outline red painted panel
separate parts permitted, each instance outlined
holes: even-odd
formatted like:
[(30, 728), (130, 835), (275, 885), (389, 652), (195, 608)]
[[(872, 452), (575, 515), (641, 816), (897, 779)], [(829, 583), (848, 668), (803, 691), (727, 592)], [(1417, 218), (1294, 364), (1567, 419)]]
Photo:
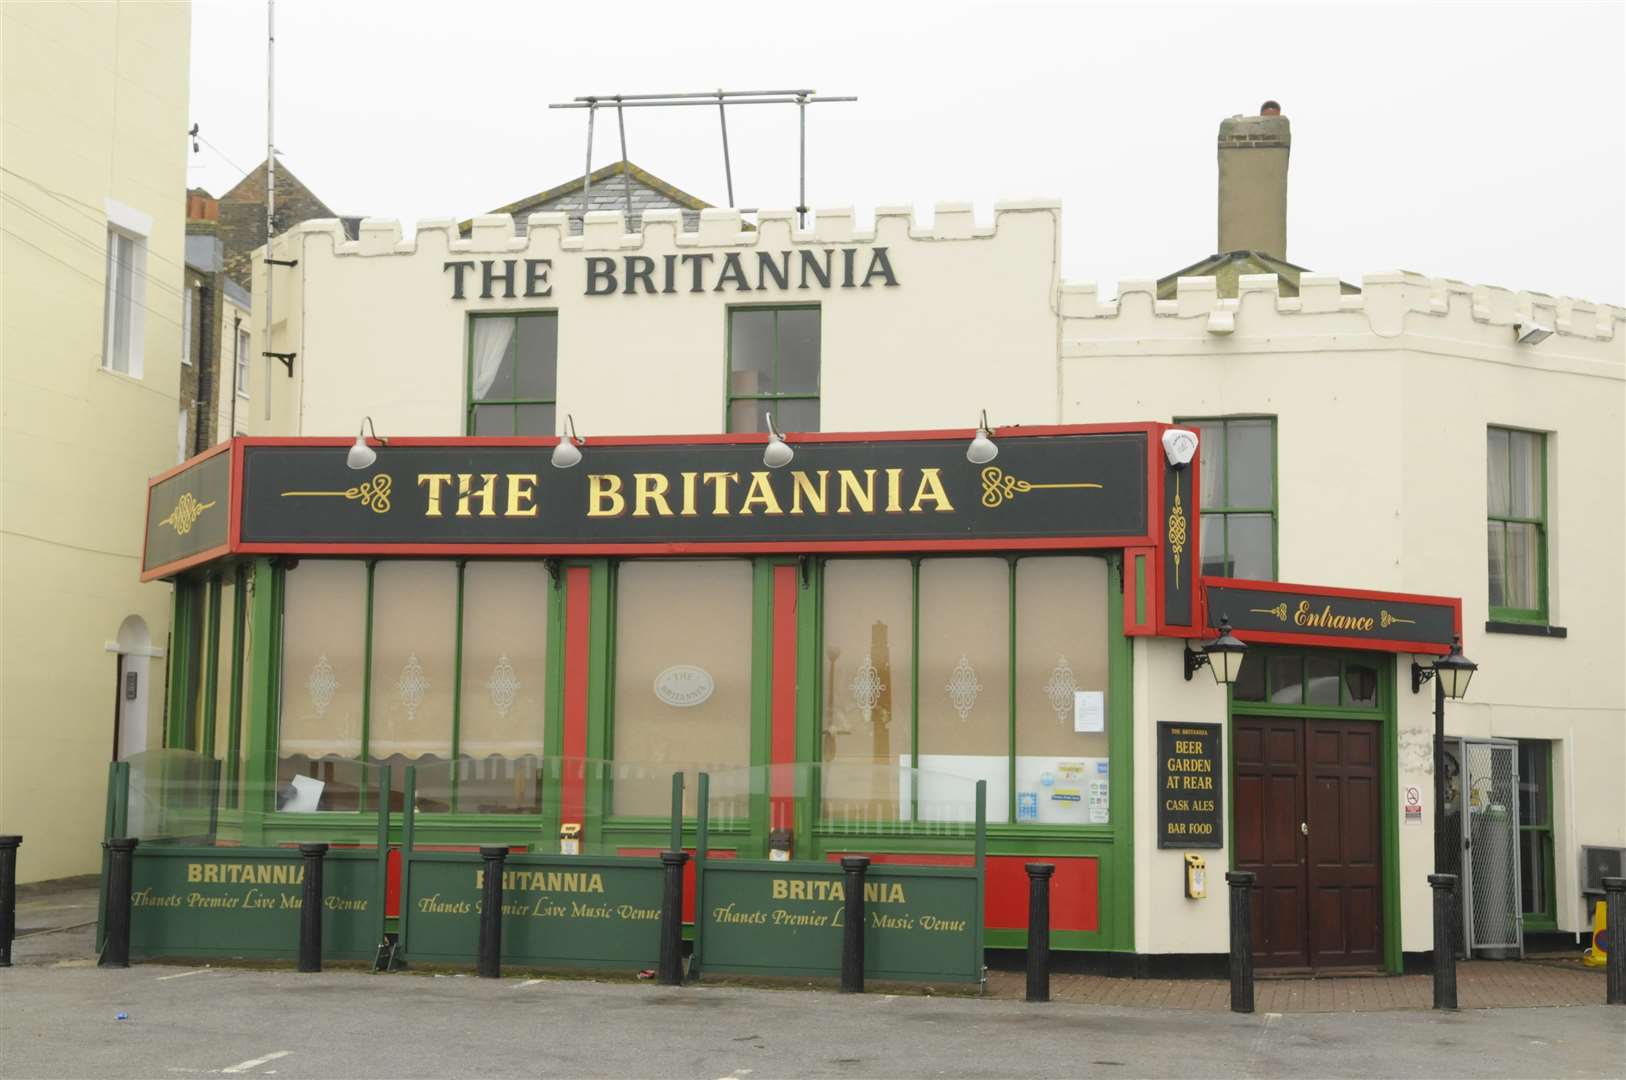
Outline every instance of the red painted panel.
[[(566, 572), (566, 609), (562, 735), (562, 753), (565, 758), (584, 759), (587, 752), (588, 705), (590, 646), (591, 572), (588, 567), (569, 567)], [(580, 771), (566, 768), (561, 781), (561, 822), (582, 822), (585, 814), (585, 778)]]
[(799, 585), (798, 566), (788, 564), (773, 567), (773, 602), (770, 761), (772, 765), (770, 781), (771, 828), (793, 828), (794, 817), (796, 748), (795, 743), (796, 714), (797, 612)]
[(990, 929), (1026, 929), (1029, 885), (1024, 867), (1027, 862), (1040, 861), (1053, 864), (1057, 867), (1051, 883), (1051, 929), (1062, 931), (1095, 931), (1099, 929), (1099, 860), (1092, 857), (1027, 856), (987, 856), (985, 924)]
[[(695, 920), (694, 904), (696, 889), (695, 881), (696, 865), (694, 860), (695, 848), (685, 848), (692, 858), (684, 866), (683, 921), (692, 925)], [(636, 848), (618, 847), (616, 852), (618, 856), (641, 857), (651, 857), (660, 855), (660, 849), (652, 848)], [(738, 854), (732, 850), (709, 849), (708, 857), (714, 859), (734, 859)]]
[[(1093, 857), (1028, 856), (987, 856), (986, 861), (985, 926), (990, 929), (1026, 930), (1029, 887), (1025, 866), (1027, 862), (1041, 861), (1054, 864), (1057, 869), (1052, 879), (1051, 906), (1052, 930), (1095, 931), (1099, 929), (1099, 861)], [(838, 861), (843, 854), (868, 854), (873, 864), (968, 866), (974, 863), (970, 855), (900, 853), (876, 853), (844, 851), (826, 853), (829, 861)]]
[(401, 877), (402, 865), (401, 850), (393, 846), (388, 853), (386, 865), (386, 884), (385, 913), (387, 918), (398, 918), (400, 914), (402, 884)]

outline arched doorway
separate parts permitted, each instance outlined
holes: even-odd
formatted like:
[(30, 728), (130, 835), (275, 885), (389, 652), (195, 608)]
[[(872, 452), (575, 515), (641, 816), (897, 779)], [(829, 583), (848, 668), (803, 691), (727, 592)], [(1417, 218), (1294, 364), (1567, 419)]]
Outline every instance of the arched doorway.
[(140, 616), (130, 615), (124, 619), (117, 633), (117, 671), (115, 691), (115, 725), (113, 745), (113, 760), (124, 760), (147, 749), (151, 660), (155, 654), (147, 624)]

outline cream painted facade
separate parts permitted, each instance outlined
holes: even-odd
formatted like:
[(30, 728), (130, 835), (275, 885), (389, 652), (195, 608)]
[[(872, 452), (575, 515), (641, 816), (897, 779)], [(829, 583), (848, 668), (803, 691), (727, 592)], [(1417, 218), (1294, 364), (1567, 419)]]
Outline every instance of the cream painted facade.
[[(1244, 414), (1276, 417), (1280, 581), (1462, 597), (1465, 653), (1481, 665), (1468, 701), (1447, 706), (1448, 732), (1553, 739), (1558, 927), (1575, 932), (1587, 924), (1578, 886), (1580, 845), (1626, 845), (1626, 679), (1619, 660), (1626, 637), (1626, 575), (1619, 544), (1626, 527), (1626, 335), (1623, 309), (1387, 272), (1366, 277), (1361, 295), (1341, 296), (1336, 278), (1306, 274), (1298, 298), (1278, 298), (1273, 277), (1245, 279), (1240, 300), (1219, 300), (1211, 278), (1183, 280), (1176, 300), (1157, 302), (1154, 282), (1125, 282), (1116, 301), (1058, 279), (1059, 204), (1035, 201), (998, 205), (992, 225), (976, 223), (967, 205), (940, 205), (928, 226), (901, 208), (877, 210), (874, 229), (856, 230), (851, 211), (822, 212), (805, 232), (789, 213), (762, 213), (750, 232), (734, 211), (703, 210), (698, 233), (682, 233), (677, 212), (646, 213), (641, 233), (626, 234), (619, 213), (589, 213), (584, 236), (571, 238), (563, 214), (535, 214), (524, 238), (506, 215), (477, 218), (468, 240), (448, 221), (425, 222), (408, 242), (395, 222), (364, 221), (359, 241), (346, 241), (336, 222), (306, 222), (273, 245), (298, 268), (277, 270), (274, 350), (298, 352), (294, 377), (271, 376), (273, 429), (293, 435), (350, 436), (365, 413), (384, 435), (464, 435), (470, 314), (549, 310), (559, 313), (558, 413), (573, 413), (582, 436), (719, 432), (724, 426), (727, 309), (739, 303), (815, 303), (820, 306), (822, 431), (968, 428), (983, 407), (996, 425), (1111, 422)], [(1225, 850), (1209, 852), (1209, 898), (1184, 898), (1181, 852), (1156, 849), (1155, 721), (1227, 722), (1226, 695), (1204, 674), (1185, 682), (1180, 641), (1140, 637), (1133, 642), (1135, 747), (1134, 942), (1137, 953), (1216, 953), (1226, 943)], [(1569, 630), (1564, 640), (1487, 632), (1486, 427), (1493, 423), (1548, 432), (1551, 622)], [(1410, 693), (1408, 655), (1372, 654), (1395, 673), (1400, 785), (1428, 792), (1422, 824), (1399, 828), (1401, 934), (1405, 952), (1430, 948), (1432, 692)], [(743, 254), (750, 291), (714, 288), (715, 264), (694, 292), (683, 268), (674, 292), (587, 295), (587, 260), (710, 255), (717, 261)], [(757, 288), (756, 254), (854, 248), (860, 273), (884, 246), (897, 286)], [(514, 260), (522, 293), (526, 260), (547, 260), (548, 296), (480, 299), (480, 262)], [(1534, 316), (1558, 331), (1541, 345), (1516, 345), (1513, 323)], [(466, 299), (454, 299), (449, 262), (472, 262)], [(262, 264), (253, 296), (264, 297)]]
[[(183, 283), (185, 162), (190, 16), (189, 3), (12, 3), (0, 4), (0, 47), (4, 47), (3, 105), (3, 272), (3, 550), (3, 671), (0, 680), (0, 832), (23, 834), (18, 877), (23, 882), (94, 872), (99, 863), (108, 763), (114, 755), (115, 708), (121, 709), (125, 754), (161, 742), (164, 670), (171, 589), (138, 583), (146, 477), (175, 464)], [(128, 375), (103, 367), (109, 226), (136, 240)], [(121, 658), (137, 679), (135, 700), (125, 702), (117, 684)]]

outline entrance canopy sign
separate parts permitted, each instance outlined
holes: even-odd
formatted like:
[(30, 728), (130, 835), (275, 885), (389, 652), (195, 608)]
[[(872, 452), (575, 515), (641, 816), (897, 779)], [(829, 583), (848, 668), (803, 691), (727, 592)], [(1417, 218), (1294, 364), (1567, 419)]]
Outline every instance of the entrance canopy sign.
[[(377, 447), (377, 462), (362, 472), (346, 467), (347, 440), (242, 438), (153, 481), (143, 579), (171, 576), (202, 561), (234, 554), (518, 555), (693, 554), (961, 549), (980, 550), (1155, 547), (1163, 467), (1155, 448), (1162, 424), (996, 430), (998, 462), (975, 465), (965, 458), (971, 432), (944, 431), (864, 435), (806, 434), (790, 436), (796, 459), (783, 469), (762, 464), (763, 436), (748, 435), (655, 439), (597, 438), (586, 441), (579, 466), (559, 470), (548, 463), (557, 439), (394, 439)], [(196, 543), (177, 544), (175, 521), (183, 521), (200, 535)]]
[(1386, 651), (1444, 654), (1461, 628), (1461, 598), (1331, 588), (1218, 578), (1203, 578), (1209, 624), (1217, 623), (1221, 616), (1228, 617), (1235, 634), (1247, 642), (1353, 647)]

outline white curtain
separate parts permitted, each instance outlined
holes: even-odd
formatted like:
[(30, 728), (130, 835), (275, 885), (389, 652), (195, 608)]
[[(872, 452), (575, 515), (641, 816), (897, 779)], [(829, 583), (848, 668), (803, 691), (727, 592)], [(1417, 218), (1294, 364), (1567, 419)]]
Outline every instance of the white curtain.
[(473, 401), (483, 400), (494, 383), (503, 359), (515, 330), (515, 320), (510, 318), (481, 318), (475, 320), (473, 344), (473, 362), (472, 379)]
[(1195, 425), (1199, 434), (1202, 503), (1204, 507), (1216, 507), (1223, 504), (1224, 486), (1222, 471), (1224, 464), (1224, 430), (1222, 424), (1204, 425)]
[(1504, 430), (1491, 429), (1489, 433), (1487, 458), (1488, 506), (1491, 514), (1506, 515), (1510, 508), (1509, 433)]

